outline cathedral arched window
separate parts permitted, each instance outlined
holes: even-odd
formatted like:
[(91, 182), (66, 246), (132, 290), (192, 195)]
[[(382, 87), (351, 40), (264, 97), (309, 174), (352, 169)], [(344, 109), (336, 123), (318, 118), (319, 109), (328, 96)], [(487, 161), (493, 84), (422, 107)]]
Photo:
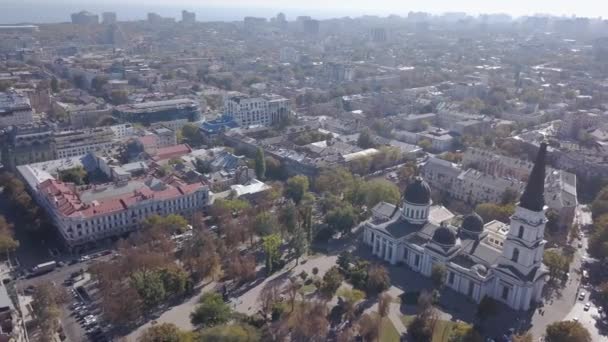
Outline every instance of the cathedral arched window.
[(524, 228), (525, 227), (521, 226), (519, 228), (518, 234), (518, 238), (523, 238), (524, 232)]
[(519, 251), (516, 247), (513, 251), (512, 257), (512, 261), (514, 262), (518, 262), (519, 255)]

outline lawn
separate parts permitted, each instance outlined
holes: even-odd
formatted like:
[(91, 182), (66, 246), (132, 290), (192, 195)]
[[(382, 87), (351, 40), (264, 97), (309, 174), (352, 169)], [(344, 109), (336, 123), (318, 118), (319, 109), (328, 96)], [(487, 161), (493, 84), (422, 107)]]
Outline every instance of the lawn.
[(394, 326), (393, 324), (388, 317), (386, 317), (382, 319), (379, 340), (381, 342), (396, 342), (400, 341), (400, 336), (397, 330)]
[[(458, 323), (450, 321), (443, 320), (439, 320), (436, 324), (435, 328), (433, 332), (432, 342), (448, 342), (451, 330)], [(410, 323), (415, 319), (415, 315), (405, 315), (401, 316), (401, 320), (406, 327), (408, 327)]]

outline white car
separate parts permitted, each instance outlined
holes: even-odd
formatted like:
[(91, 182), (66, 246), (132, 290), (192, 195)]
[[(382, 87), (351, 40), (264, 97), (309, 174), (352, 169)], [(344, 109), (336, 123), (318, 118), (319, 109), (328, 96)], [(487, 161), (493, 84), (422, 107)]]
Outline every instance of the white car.
[(588, 301), (584, 306), (584, 311), (588, 311), (590, 309), (591, 305)]

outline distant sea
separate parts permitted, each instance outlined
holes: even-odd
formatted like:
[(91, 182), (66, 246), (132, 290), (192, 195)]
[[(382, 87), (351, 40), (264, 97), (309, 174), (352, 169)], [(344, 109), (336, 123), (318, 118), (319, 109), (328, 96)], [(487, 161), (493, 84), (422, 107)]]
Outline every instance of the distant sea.
[(37, 23), (57, 23), (70, 21), (70, 14), (84, 10), (101, 15), (102, 12), (109, 11), (116, 12), (119, 21), (143, 20), (147, 18), (147, 13), (154, 12), (166, 17), (172, 17), (181, 20), (181, 10), (195, 11), (198, 21), (240, 21), (246, 16), (253, 16), (270, 18), (281, 12), (285, 13), (288, 20), (293, 20), (300, 15), (308, 15), (320, 19), (349, 16), (359, 16), (364, 13), (341, 11), (308, 10), (272, 8), (227, 8), (154, 6), (119, 4), (106, 5), (102, 4), (88, 4), (58, 3), (53, 0), (48, 0), (48, 3), (41, 3), (32, 4), (25, 0), (0, 0), (0, 24)]

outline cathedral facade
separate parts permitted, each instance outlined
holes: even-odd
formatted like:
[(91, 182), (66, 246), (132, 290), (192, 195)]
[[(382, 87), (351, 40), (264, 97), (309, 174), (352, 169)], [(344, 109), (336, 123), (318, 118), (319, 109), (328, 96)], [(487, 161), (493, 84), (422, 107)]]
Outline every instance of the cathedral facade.
[(544, 285), (548, 277), (546, 268), (543, 264), (545, 218), (544, 191), (546, 144), (542, 143), (526, 187), (508, 225), (497, 221), (484, 223), (480, 216), (474, 213), (466, 216), (459, 225), (452, 224), (453, 215), (443, 207), (432, 206), (430, 187), (423, 179), (417, 178), (405, 191), (401, 208), (385, 203), (378, 205), (374, 210), (372, 218), (365, 222), (363, 241), (371, 248), (374, 255), (393, 264), (403, 264), (426, 276), (430, 276), (434, 265), (441, 264), (446, 268), (445, 285), (479, 302), (486, 296), (502, 302), (516, 310), (528, 310), (536, 302), (540, 302)]

